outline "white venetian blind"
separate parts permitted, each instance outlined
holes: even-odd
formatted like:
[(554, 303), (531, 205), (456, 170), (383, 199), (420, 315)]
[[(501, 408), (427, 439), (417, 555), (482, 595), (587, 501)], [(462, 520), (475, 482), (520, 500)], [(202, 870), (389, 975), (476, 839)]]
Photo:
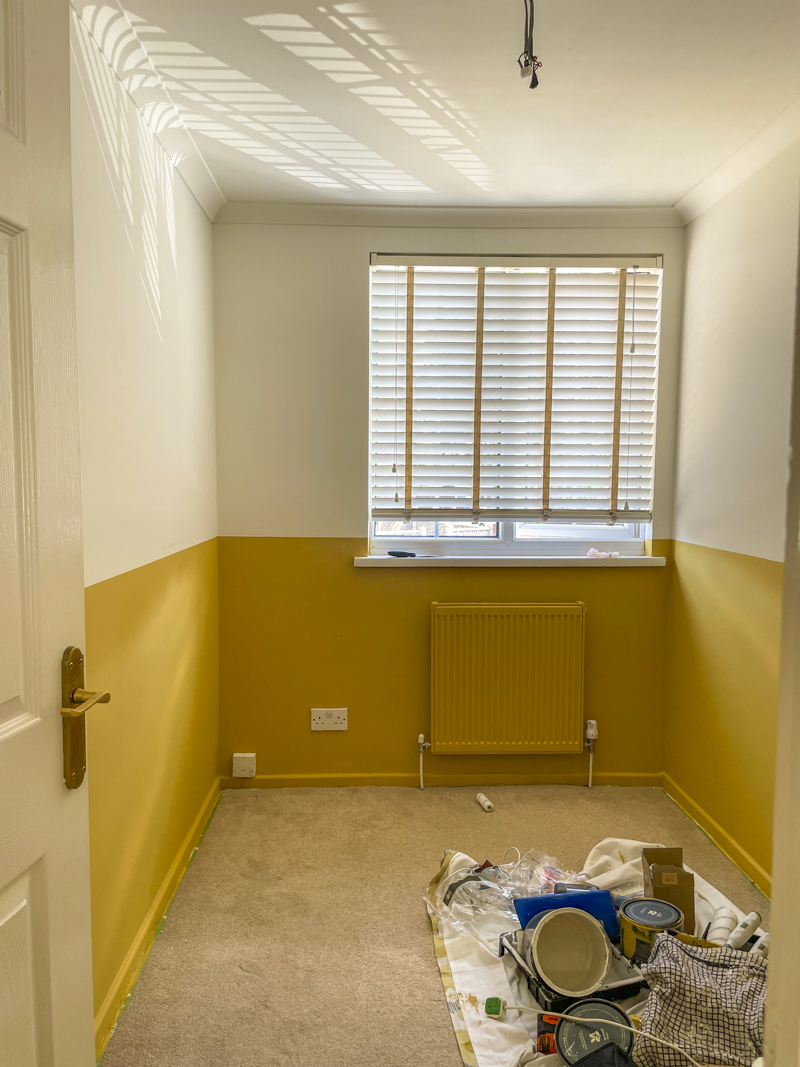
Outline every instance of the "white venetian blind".
[(371, 301), (372, 390), (371, 453), (372, 515), (376, 518), (480, 518), (650, 519), (651, 507), (661, 271), (657, 268), (373, 265)]

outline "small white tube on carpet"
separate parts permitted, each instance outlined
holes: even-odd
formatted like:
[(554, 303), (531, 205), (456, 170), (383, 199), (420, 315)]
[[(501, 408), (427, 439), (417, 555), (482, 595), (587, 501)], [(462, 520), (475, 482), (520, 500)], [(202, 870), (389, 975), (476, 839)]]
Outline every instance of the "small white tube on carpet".
[(487, 812), (493, 812), (493, 805), (491, 801), (482, 793), (478, 793), (476, 798), (481, 807)]

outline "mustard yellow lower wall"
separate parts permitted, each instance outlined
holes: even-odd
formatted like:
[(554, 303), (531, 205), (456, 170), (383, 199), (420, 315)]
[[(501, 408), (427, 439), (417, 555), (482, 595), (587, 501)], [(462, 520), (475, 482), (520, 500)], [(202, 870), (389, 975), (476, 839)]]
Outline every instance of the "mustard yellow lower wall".
[(668, 737), (665, 758), (668, 792), (711, 833), (716, 841), (766, 893), (770, 886), (773, 799), (778, 696), (782, 565), (776, 562), (675, 541), (670, 598), (670, 622)]
[(85, 595), (87, 684), (94, 689), (109, 689), (112, 703), (89, 710), (87, 718), (94, 984), (97, 1040), (101, 1048), (152, 939), (152, 935), (218, 795), (218, 640), (217, 543), (209, 541), (88, 588)]
[[(664, 742), (667, 569), (431, 569), (410, 571), (353, 568), (353, 557), (367, 552), (365, 540), (324, 538), (224, 538), (219, 539), (220, 611), (220, 775), (229, 776), (232, 751), (257, 752), (258, 785), (415, 784), (418, 779), (418, 733), (429, 735), (430, 602), (435, 601), (582, 601), (588, 606), (584, 710), (599, 723), (600, 738), (594, 763), (599, 783), (660, 784)], [(427, 783), (586, 782), (589, 756), (426, 756)], [(311, 707), (348, 707), (348, 732), (310, 732)]]
[[(671, 558), (667, 569), (355, 569), (352, 558), (367, 551), (362, 539), (304, 538), (219, 538), (89, 588), (86, 592), (87, 683), (112, 692), (112, 702), (87, 713), (95, 992), (98, 1045), (102, 1047), (222, 785), (259, 786), (417, 784), (417, 734), (429, 732), (429, 617), (431, 601), (583, 601), (587, 606), (585, 710), (601, 727), (594, 768), (598, 784), (661, 785), (763, 889), (769, 889), (774, 752), (778, 685), (781, 564), (685, 544), (653, 544), (653, 551)], [(430, 785), (586, 781), (587, 756), (426, 756), (426, 780)], [(310, 708), (348, 706), (349, 732), (311, 733)], [(256, 751), (259, 777), (250, 784), (229, 778), (232, 751)]]

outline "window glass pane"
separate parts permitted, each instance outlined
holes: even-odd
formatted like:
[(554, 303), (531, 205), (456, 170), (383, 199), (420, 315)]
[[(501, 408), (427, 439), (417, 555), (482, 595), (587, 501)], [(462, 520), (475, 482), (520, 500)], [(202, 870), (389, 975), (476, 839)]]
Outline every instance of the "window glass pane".
[(477, 523), (452, 521), (454, 522), (438, 522), (438, 536), (446, 538), (477, 538), (498, 537), (498, 524), (490, 522), (479, 522)]
[(435, 537), (435, 521), (420, 521), (404, 522), (400, 520), (395, 521), (379, 520), (374, 523), (374, 537)]
[(405, 522), (401, 520), (375, 520), (373, 537), (380, 538), (416, 537), (423, 538), (476, 539), (498, 538), (499, 534), (499, 523), (495, 522), (447, 521), (449, 522), (421, 521)]
[(636, 524), (578, 524), (527, 522), (515, 523), (515, 537), (520, 540), (548, 539), (589, 541), (637, 539), (639, 535)]

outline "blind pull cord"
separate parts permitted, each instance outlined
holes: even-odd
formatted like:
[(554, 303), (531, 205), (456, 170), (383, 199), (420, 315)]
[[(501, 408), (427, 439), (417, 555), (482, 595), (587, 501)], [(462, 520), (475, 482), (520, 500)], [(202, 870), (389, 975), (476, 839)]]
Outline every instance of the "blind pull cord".
[[(626, 422), (626, 454), (625, 501), (623, 510), (629, 511), (628, 495), (630, 466), (630, 428), (631, 406), (631, 379), (633, 372), (632, 364), (629, 368), (628, 409), (628, 418)], [(631, 334), (630, 356), (635, 354), (635, 323), (636, 301), (636, 286), (638, 265), (633, 265), (632, 301)]]
[(631, 336), (630, 354), (633, 355), (635, 352), (635, 323), (636, 301), (636, 282), (638, 265), (633, 265), (632, 303)]
[(398, 269), (395, 273), (395, 313), (394, 344), (395, 348), (394, 369), (394, 443), (392, 473), (395, 477), (395, 490), (394, 499), (395, 503), (399, 503), (399, 493), (398, 489), (397, 472), (398, 439), (397, 426), (398, 396), (398, 357), (399, 351), (397, 327), (399, 300), (399, 286), (400, 274)]
[(410, 521), (410, 513), (412, 509), (413, 445), (413, 396), (414, 380), (413, 376), (414, 308), (414, 267), (409, 265), (406, 269), (406, 318), (405, 341), (406, 358), (405, 371), (405, 447), (404, 470), (404, 508), (406, 516), (405, 522)]

